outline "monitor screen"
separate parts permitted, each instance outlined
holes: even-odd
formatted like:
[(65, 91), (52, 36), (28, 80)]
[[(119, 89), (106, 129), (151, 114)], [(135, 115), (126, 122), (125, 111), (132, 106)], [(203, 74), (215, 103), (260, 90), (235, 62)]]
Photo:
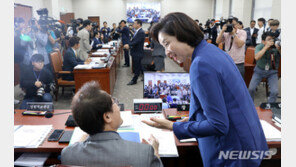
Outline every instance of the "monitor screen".
[(134, 2), (132, 3), (127, 3), (126, 7), (127, 21), (129, 23), (131, 23), (135, 21), (133, 20), (139, 19), (143, 21), (145, 23), (150, 23), (151, 21), (156, 22), (158, 22), (160, 17), (160, 2)]
[[(190, 102), (190, 80), (189, 73), (169, 73), (149, 72), (145, 72), (144, 75), (144, 98), (160, 98), (164, 101), (162, 102), (168, 104), (168, 108), (177, 108), (178, 103), (179, 104), (189, 104)], [(165, 107), (163, 103), (163, 105), (163, 110)]]

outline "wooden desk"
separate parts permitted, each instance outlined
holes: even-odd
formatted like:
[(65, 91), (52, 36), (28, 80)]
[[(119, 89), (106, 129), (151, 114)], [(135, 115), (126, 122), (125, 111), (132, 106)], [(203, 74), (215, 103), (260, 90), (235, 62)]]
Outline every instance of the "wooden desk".
[(106, 68), (98, 69), (74, 69), (73, 74), (74, 72), (75, 87), (76, 93), (84, 83), (94, 80), (94, 81), (98, 81), (99, 85), (100, 84), (101, 89), (112, 95), (114, 89), (116, 77), (116, 67), (114, 59), (116, 58), (112, 57), (111, 57), (109, 61), (108, 65)]
[[(71, 113), (64, 114), (60, 115), (55, 115), (51, 118), (46, 118), (43, 116), (23, 116), (22, 113), (25, 110), (15, 110), (14, 119), (14, 125), (53, 125), (53, 129), (55, 129), (74, 130), (74, 128), (72, 127), (67, 127), (66, 128), (65, 123), (68, 117)], [(44, 142), (37, 148), (15, 148), (14, 151), (17, 152), (61, 152), (62, 149), (68, 145), (69, 144), (60, 144), (57, 142), (51, 142), (47, 141), (47, 137)], [(59, 113), (68, 112), (71, 110), (55, 110), (54, 113)], [(53, 130), (48, 134), (50, 135)]]
[[(258, 107), (257, 106), (257, 111), (259, 118), (259, 119), (264, 120), (269, 123), (276, 128), (281, 131), (281, 128), (277, 127), (275, 124), (272, 120), (272, 114), (271, 110), (264, 110)], [(277, 154), (273, 156), (272, 155), (272, 159), (281, 159), (281, 141), (274, 141), (272, 142), (267, 142), (269, 148), (276, 148), (277, 150)], [(196, 142), (192, 142), (182, 143), (175, 137), (175, 139), (177, 147), (187, 147), (198, 146), (198, 143)], [(183, 115), (187, 115), (190, 113), (187, 111), (179, 112), (175, 109), (166, 109), (163, 111), (167, 114), (172, 115), (179, 115), (179, 114)]]

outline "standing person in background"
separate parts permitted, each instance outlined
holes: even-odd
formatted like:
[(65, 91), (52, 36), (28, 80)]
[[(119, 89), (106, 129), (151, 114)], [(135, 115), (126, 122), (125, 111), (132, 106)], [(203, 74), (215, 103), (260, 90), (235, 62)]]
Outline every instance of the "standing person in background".
[(113, 27), (110, 34), (112, 40), (118, 40), (119, 36), (118, 27), (116, 27), (116, 23), (113, 23), (112, 25)]
[(105, 20), (103, 23), (103, 27), (101, 29), (101, 33), (104, 37), (103, 41), (104, 43), (108, 43), (110, 34), (110, 29), (107, 25), (107, 23)]
[[(130, 33), (129, 29), (126, 25), (126, 21), (125, 20), (121, 20), (120, 25), (119, 33), (121, 33), (121, 36), (122, 40), (121, 38), (122, 44), (123, 46), (127, 44), (129, 44), (130, 40), (130, 36), (129, 38)], [(128, 67), (130, 66), (129, 51), (129, 50), (124, 48), (124, 54), (125, 62), (123, 66), (124, 67)]]
[(141, 61), (144, 55), (144, 49), (145, 33), (143, 29), (142, 28), (142, 21), (138, 19), (136, 19), (133, 24), (133, 26), (136, 30), (136, 31), (130, 43), (129, 44), (125, 44), (124, 47), (125, 49), (129, 49), (130, 48), (132, 59), (132, 64), (134, 68), (134, 76), (130, 82), (126, 85), (133, 85), (137, 83), (137, 80), (140, 74), (143, 70), (142, 69)]
[(256, 39), (258, 34), (258, 30), (259, 29), (255, 28), (256, 21), (255, 20), (251, 20), (250, 25), (250, 27), (244, 29), (247, 33), (246, 47), (247, 46), (256, 46)]
[(155, 67), (155, 70), (158, 72), (163, 72), (165, 69), (165, 62), (164, 60), (166, 56), (164, 47), (157, 42), (152, 39), (151, 38), (151, 43), (150, 43), (152, 51), (153, 63)]
[(262, 37), (261, 39), (261, 37), (264, 32), (266, 32), (265, 22), (266, 22), (264, 18), (260, 18), (256, 21), (258, 21), (259, 31), (258, 29), (258, 34), (256, 40), (256, 44), (258, 44), (256, 45), (261, 44)]
[(275, 19), (272, 19), (272, 18), (268, 20), (268, 28), (267, 26), (266, 31), (270, 31), (271, 25), (270, 26), (271, 22)]
[(241, 74), (242, 78), (244, 78), (245, 69), (244, 65), (245, 59), (245, 44), (247, 37), (246, 31), (239, 29), (239, 24), (237, 20), (235, 19), (233, 19), (233, 28), (232, 32), (225, 32), (227, 28), (227, 26), (228, 25), (224, 24), (221, 31), (218, 36), (216, 41), (217, 43), (218, 44), (222, 42), (226, 43), (225, 44), (225, 51), (231, 56), (235, 63)]
[(90, 38), (89, 31), (92, 29), (91, 22), (90, 20), (87, 20), (83, 21), (83, 24), (84, 28), (78, 32), (77, 36), (80, 38), (80, 48), (78, 52), (79, 58), (83, 61), (87, 60), (88, 56), (89, 58), (88, 52), (91, 51), (92, 48), (89, 42), (89, 36)]
[(133, 27), (133, 25), (129, 25), (129, 34), (130, 40), (133, 38), (135, 31)]

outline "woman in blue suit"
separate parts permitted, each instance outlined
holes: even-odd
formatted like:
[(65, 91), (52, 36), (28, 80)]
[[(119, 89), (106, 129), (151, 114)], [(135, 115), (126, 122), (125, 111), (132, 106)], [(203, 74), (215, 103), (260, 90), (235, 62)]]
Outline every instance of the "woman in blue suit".
[[(203, 39), (203, 35), (195, 21), (183, 13), (171, 13), (166, 16), (157, 24), (150, 31), (155, 40), (165, 47), (166, 55), (175, 54), (182, 57), (192, 56), (192, 61), (190, 71), (191, 93), (189, 119), (174, 123), (165, 119), (151, 118), (151, 121), (142, 121), (153, 127), (173, 130), (174, 133), (178, 139), (195, 138), (197, 139), (203, 163), (205, 167), (219, 166), (244, 167), (254, 167), (259, 166), (263, 158), (269, 155), (267, 143), (254, 105), (247, 88), (241, 75), (235, 64), (229, 55), (214, 45), (208, 43)], [(238, 156), (230, 156), (231, 160), (226, 155), (245, 154), (247, 155), (244, 160)]]

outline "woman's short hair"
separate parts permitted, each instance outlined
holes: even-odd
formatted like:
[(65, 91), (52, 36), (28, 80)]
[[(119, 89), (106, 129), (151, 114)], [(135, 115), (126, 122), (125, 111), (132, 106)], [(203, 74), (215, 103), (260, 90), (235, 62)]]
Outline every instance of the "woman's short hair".
[(98, 83), (94, 81), (92, 81), (84, 84), (77, 93), (74, 97), (71, 104), (71, 108), (74, 120), (81, 129), (90, 135), (94, 135), (94, 134), (102, 132), (104, 129), (105, 124), (104, 120), (103, 115), (108, 112), (113, 112), (112, 107), (113, 104), (112, 99), (110, 95), (103, 91), (102, 92)]
[(159, 42), (158, 37), (158, 33), (162, 32), (171, 36), (175, 36), (176, 37), (178, 41), (186, 43), (194, 48), (203, 40), (204, 36), (203, 32), (201, 31), (199, 27), (194, 20), (185, 14), (180, 12), (176, 12), (174, 13), (170, 13), (160, 20), (160, 22), (152, 26), (150, 33), (153, 39)]
[(76, 45), (77, 44), (79, 44), (80, 38), (76, 36), (72, 37), (71, 37), (69, 41), (70, 48), (71, 47), (72, 47)]

